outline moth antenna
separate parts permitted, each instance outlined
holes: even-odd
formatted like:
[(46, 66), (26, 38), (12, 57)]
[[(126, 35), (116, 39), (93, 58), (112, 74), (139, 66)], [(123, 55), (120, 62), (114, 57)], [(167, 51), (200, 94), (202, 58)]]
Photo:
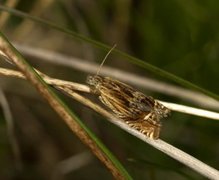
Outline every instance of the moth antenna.
[(96, 76), (99, 74), (101, 69), (103, 65), (110, 53), (114, 50), (117, 45), (115, 43), (114, 45), (109, 51), (104, 58), (102, 62), (99, 67), (98, 72), (97, 70)]

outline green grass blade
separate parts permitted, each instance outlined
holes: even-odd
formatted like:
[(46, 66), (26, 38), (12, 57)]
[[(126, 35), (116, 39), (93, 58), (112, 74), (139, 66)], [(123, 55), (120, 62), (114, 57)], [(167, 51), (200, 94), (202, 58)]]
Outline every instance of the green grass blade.
[(49, 92), (55, 100), (61, 104), (61, 105), (69, 115), (75, 119), (78, 124), (89, 136), (97, 145), (102, 152), (108, 157), (115, 166), (121, 173), (125, 179), (132, 179), (128, 172), (119, 161), (110, 151), (94, 134), (79, 118), (75, 115), (72, 111), (56, 94), (46, 83), (35, 71), (29, 64), (22, 56), (11, 44), (4, 35), (3, 35), (0, 30), (0, 36), (4, 38), (3, 39), (7, 40), (8, 43), (13, 50), (16, 54), (18, 61), (22, 61), (28, 69), (28, 71), (29, 71), (36, 75), (39, 82), (44, 85), (44, 86)]
[[(216, 94), (201, 87), (197, 85), (173, 74), (161, 69), (138, 58), (136, 58), (123, 52), (119, 50), (116, 49), (112, 52), (127, 58), (130, 62), (146, 69), (149, 71), (173, 81), (181, 85), (191, 89), (199, 91), (217, 100), (219, 100), (219, 95)], [(27, 18), (36, 22), (43, 24), (67, 34), (79, 40), (82, 40), (87, 42), (98, 47), (107, 51), (111, 50), (111, 46), (109, 46), (100, 42), (91, 39), (73, 31), (67, 29), (59, 26), (55, 24), (37, 17), (32, 16), (26, 13), (13, 9), (0, 5), (0, 10), (6, 11), (12, 14), (20, 17)]]
[(120, 162), (113, 154), (95, 135), (79, 118), (71, 111), (73, 110), (70, 110), (75, 119), (80, 125), (89, 135), (92, 139), (92, 140), (96, 142), (96, 143), (99, 147), (108, 157), (120, 171), (123, 175), (124, 175), (125, 179), (129, 180), (133, 179), (126, 169), (124, 167)]

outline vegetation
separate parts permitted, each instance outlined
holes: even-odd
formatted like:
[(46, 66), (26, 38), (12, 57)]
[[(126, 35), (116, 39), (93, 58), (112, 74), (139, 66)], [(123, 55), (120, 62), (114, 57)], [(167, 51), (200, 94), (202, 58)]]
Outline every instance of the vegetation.
[[(15, 1), (5, 0), (0, 6), (0, 30), (18, 50), (24, 56), (25, 60), (14, 50), (15, 56), (19, 56), (22, 60), (17, 63), (12, 60), (14, 56), (7, 56), (7, 60), (16, 64), (18, 70), (23, 72), (31, 82), (36, 82), (29, 77), (33, 75), (41, 87), (49, 93), (46, 99), (51, 95), (83, 129), (89, 136), (87, 140), (97, 145), (96, 150), (90, 151), (82, 142), (89, 146), (89, 143), (83, 141), (76, 129), (66, 126), (64, 118), (57, 115), (55, 111), (59, 113), (52, 103), (52, 109), (28, 83), (22, 80), (0, 76), (0, 86), (2, 90), (0, 94), (1, 107), (0, 116), (0, 132), (1, 136), (0, 153), (0, 179), (96, 179), (100, 177), (112, 179), (111, 173), (119, 172), (123, 178), (145, 179), (204, 179), (203, 176), (135, 137), (124, 131), (120, 128), (106, 121), (106, 117), (102, 116), (84, 105), (60, 92), (52, 89), (57, 93), (61, 100), (43, 83), (42, 79), (35, 74), (25, 61), (42, 72), (52, 77), (85, 84), (86, 78), (89, 73), (95, 73), (98, 68), (92, 64), (99, 65), (109, 49), (116, 43), (118, 48), (109, 56), (100, 73), (114, 76), (121, 80), (123, 71), (131, 73), (127, 81), (132, 85), (134, 77), (156, 80), (156, 88), (152, 88), (147, 80), (139, 85), (136, 80), (133, 85), (146, 94), (165, 101), (218, 111), (218, 102), (201, 95), (198, 101), (195, 97), (188, 98), (188, 94), (195, 91), (195, 94), (204, 93), (210, 97), (218, 100), (219, 60), (219, 27), (218, 23), (219, 15), (219, 4), (216, 0), (206, 1), (142, 1), (54, 1)], [(160, 138), (207, 164), (216, 169), (219, 163), (218, 152), (218, 121), (174, 112), (169, 118), (164, 120)], [(114, 166), (109, 172), (104, 164), (110, 169), (108, 164), (97, 155), (100, 161), (93, 155), (97, 151), (104, 154)], [(165, 83), (170, 88), (174, 85), (183, 89), (175, 89), (174, 93), (169, 93), (168, 88), (160, 89), (159, 82)], [(80, 94), (102, 106), (95, 95), (80, 92)], [(2, 56), (0, 66), (6, 68), (16, 67), (7, 63)], [(56, 53), (54, 57), (46, 57), (50, 52)], [(178, 94), (186, 89), (185, 97)], [(110, 71), (103, 68), (108, 66), (113, 67)], [(82, 66), (72, 63), (81, 62)], [(3, 5), (11, 7), (6, 9)], [(112, 70), (116, 70), (117, 74)]]

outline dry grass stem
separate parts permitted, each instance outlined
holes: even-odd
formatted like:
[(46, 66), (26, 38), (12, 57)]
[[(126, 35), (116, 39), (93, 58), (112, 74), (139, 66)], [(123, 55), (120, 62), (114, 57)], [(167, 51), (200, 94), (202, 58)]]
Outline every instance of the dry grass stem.
[(202, 117), (216, 120), (219, 120), (219, 113), (206, 110), (202, 109), (200, 109), (196, 108), (183, 105), (172, 103), (162, 101), (158, 101), (160, 102), (173, 111), (177, 111), (183, 113), (189, 114)]
[[(74, 88), (67, 86), (62, 86), (62, 80), (58, 80), (59, 84), (55, 84), (56, 81), (52, 81), (55, 88), (60, 90), (60, 91), (64, 92), (72, 98), (78, 101), (94, 110), (105, 117), (112, 123), (116, 125), (133, 135), (156, 148), (175, 159), (193, 169), (203, 175), (211, 179), (215, 179), (212, 177), (219, 177), (219, 172), (215, 169), (207, 165), (195, 158), (175, 147), (159, 139), (157, 140), (152, 140), (146, 137), (146, 136), (131, 128), (126, 124), (120, 120), (118, 119), (110, 113), (96, 104), (80, 95), (74, 91), (73, 92)], [(20, 77), (24, 78), (24, 76), (19, 72), (11, 70), (5, 70), (4, 68), (0, 68), (0, 74), (4, 75), (8, 75)], [(171, 105), (171, 103), (161, 102), (168, 106), (169, 108), (174, 109), (175, 105)], [(69, 85), (68, 81), (63, 81), (66, 83)], [(183, 106), (185, 109), (189, 107), (187, 107)], [(48, 79), (48, 76), (46, 76), (45, 81), (47, 77)]]
[[(149, 78), (139, 76), (135, 74), (123, 71), (119, 69), (108, 67), (105, 65), (101, 70), (101, 74), (113, 77), (115, 77), (120, 80), (141, 87), (161, 93), (169, 95), (178, 97), (189, 102), (195, 103), (199, 106), (219, 110), (219, 102), (210, 97), (207, 96), (198, 92), (197, 92), (176, 86), (162, 82)], [(38, 58), (42, 61), (53, 63), (64, 66), (83, 71), (87, 73), (91, 73), (96, 74), (99, 64), (92, 63), (81, 59), (75, 58), (71, 56), (63, 55), (63, 54), (40, 48), (32, 47), (27, 45), (23, 45), (15, 43), (13, 43), (20, 51), (26, 55)]]
[[(47, 80), (49, 79), (52, 83), (51, 85), (60, 90), (64, 92), (74, 99), (89, 107), (105, 117), (111, 122), (116, 125), (145, 142), (148, 143), (157, 149), (161, 151), (189, 167), (206, 177), (210, 178), (211, 179), (215, 179), (219, 178), (219, 172), (215, 169), (207, 165), (195, 158), (175, 147), (159, 139), (157, 140), (153, 140), (147, 137), (141, 133), (131, 128), (125, 123), (118, 119), (113, 115), (101, 107), (89, 100), (89, 99), (85, 98), (74, 91), (74, 87), (65, 86), (59, 85), (62, 84), (62, 80), (58, 80), (56, 85), (56, 81), (49, 77), (45, 75), (42, 76)], [(22, 75), (17, 72), (13, 71), (12, 76), (16, 76), (24, 78), (22, 76)], [(171, 105), (172, 104), (168, 104), (169, 108), (174, 109)], [(0, 74), (4, 74), (2, 70), (1, 68), (0, 70)], [(69, 84), (66, 80), (64, 84)], [(11, 75), (6, 70), (7, 74)]]
[(171, 145), (160, 139), (156, 140), (153, 140), (144, 135), (138, 131), (134, 130), (136, 129), (131, 128), (126, 124), (107, 111), (96, 104), (73, 91), (62, 87), (57, 87), (57, 89), (64, 91), (71, 97), (76, 100), (89, 107), (105, 117), (112, 123), (118, 126), (124, 130), (138, 138), (147, 143), (171, 157), (191, 168), (206, 177), (210, 179), (215, 179), (219, 178), (219, 172), (215, 169), (211, 167), (197, 159), (190, 155)]
[[(73, 82), (63, 80), (52, 78), (48, 76), (37, 70), (36, 70), (41, 76), (47, 84), (55, 86), (61, 86), (66, 87), (73, 90), (85, 92), (90, 93), (90, 88), (88, 86), (81, 84)], [(24, 75), (20, 72), (15, 70), (12, 70), (4, 68), (0, 68), (0, 74), (3, 75), (8, 76), (15, 77), (23, 79), (26, 79)]]
[[(97, 156), (104, 165), (109, 169), (113, 176), (117, 179), (124, 179), (125, 174), (122, 173), (118, 168), (106, 154), (100, 149), (99, 145), (94, 142), (89, 135), (82, 127), (78, 122), (76, 118), (71, 112), (58, 98), (44, 82), (40, 77), (26, 62), (21, 55), (9, 42), (4, 36), (1, 32), (0, 34), (0, 50), (7, 58), (11, 60), (11, 62), (17, 66), (19, 70), (23, 73), (26, 78), (38, 91), (47, 101), (54, 110), (58, 113), (61, 118), (68, 126), (78, 137), (82, 142), (88, 146), (93, 153), (93, 154)], [(127, 173), (126, 175), (128, 177), (129, 177)]]
[[(211, 111), (203, 110), (205, 109), (200, 109), (183, 105), (172, 103), (157, 100), (166, 106), (173, 111), (176, 111), (188, 114), (199, 116), (215, 120), (219, 120), (219, 113)], [(44, 79), (48, 84), (54, 86), (58, 89), (63, 91), (63, 89), (68, 90), (83, 91), (81, 92), (91, 93), (89, 86), (82, 84), (77, 83), (63, 80), (52, 78), (44, 74), (37, 70), (36, 70)], [(3, 68), (0, 68), (0, 74), (3, 75), (21, 78), (23, 79), (25, 78), (23, 74), (17, 71)]]

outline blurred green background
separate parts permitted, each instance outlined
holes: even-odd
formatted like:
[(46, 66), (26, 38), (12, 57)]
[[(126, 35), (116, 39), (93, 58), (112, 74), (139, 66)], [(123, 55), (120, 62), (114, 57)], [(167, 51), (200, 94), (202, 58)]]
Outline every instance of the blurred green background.
[[(111, 46), (116, 43), (119, 49), (187, 80), (217, 94), (219, 87), (219, 5), (218, 0), (200, 1), (193, 0), (143, 1), (119, 0), (115, 1), (103, 0), (90, 1), (86, 0), (35, 0), (31, 1), (25, 0), (17, 0), (12, 3), (12, 7), (30, 14), (53, 22), (59, 25)], [(5, 118), (1, 109), (0, 112), (0, 179), (97, 179), (101, 178), (112, 179), (111, 175), (105, 168), (86, 148), (42, 99), (29, 84), (21, 80), (0, 76), (1, 87), (5, 93), (11, 109), (15, 125), (15, 134), (19, 145), (22, 166), (14, 157), (10, 143)], [(134, 179), (205, 179), (192, 170), (111, 124), (99, 115), (75, 101), (59, 93), (62, 98), (69, 104), (76, 113), (115, 155), (123, 164)], [(39, 47), (100, 64), (106, 52), (86, 42), (77, 40), (44, 25), (11, 15), (3, 20), (4, 13), (0, 11), (0, 28), (6, 34), (10, 41), (35, 47)], [(161, 138), (213, 167), (218, 168), (219, 162), (218, 122), (208, 119), (173, 112), (171, 117), (164, 121)], [(27, 55), (26, 58), (33, 66), (54, 77), (84, 83), (87, 75), (86, 73), (61, 66), (58, 64), (45, 62)], [(112, 54), (105, 63), (107, 65), (140, 75), (157, 79), (167, 82), (164, 78), (160, 77), (134, 65), (122, 58)], [(183, 99), (143, 90), (145, 92), (157, 98), (178, 103), (186, 103)], [(10, 5), (10, 0), (0, 1), (1, 5)], [(1, 60), (0, 65), (4, 67), (12, 67)], [(69, 164), (64, 167), (63, 163), (64, 160), (69, 160)], [(76, 156), (78, 159), (70, 160)]]

